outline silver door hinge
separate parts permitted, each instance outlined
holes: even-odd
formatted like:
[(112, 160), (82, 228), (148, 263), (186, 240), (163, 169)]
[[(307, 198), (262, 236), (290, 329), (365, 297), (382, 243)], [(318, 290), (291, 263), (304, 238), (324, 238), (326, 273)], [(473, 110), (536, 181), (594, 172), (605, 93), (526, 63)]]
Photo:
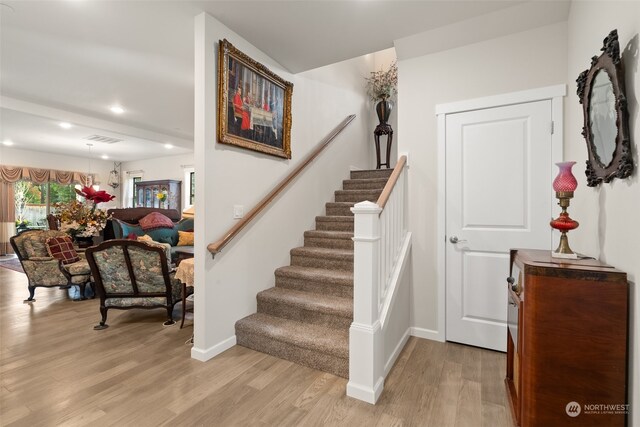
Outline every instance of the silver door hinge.
[(554, 121), (551, 121), (551, 125), (550, 127), (551, 133), (553, 136), (554, 132), (555, 125)]

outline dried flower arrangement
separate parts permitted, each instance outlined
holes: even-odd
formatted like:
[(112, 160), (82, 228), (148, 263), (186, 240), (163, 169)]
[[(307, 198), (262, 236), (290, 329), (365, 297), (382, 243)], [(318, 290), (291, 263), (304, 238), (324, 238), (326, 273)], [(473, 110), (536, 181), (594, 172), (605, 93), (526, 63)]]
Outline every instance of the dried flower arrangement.
[(60, 221), (60, 229), (73, 237), (89, 237), (98, 235), (105, 227), (108, 216), (105, 210), (96, 209), (98, 203), (111, 201), (115, 197), (103, 191), (97, 191), (90, 187), (86, 186), (79, 190), (76, 189), (76, 193), (85, 198), (84, 202), (75, 200), (65, 203), (58, 203), (54, 205), (56, 218)]
[(397, 92), (398, 74), (397, 63), (394, 61), (386, 71), (382, 70), (370, 72), (371, 76), (367, 78), (365, 78), (367, 94), (372, 101), (383, 101), (394, 96)]

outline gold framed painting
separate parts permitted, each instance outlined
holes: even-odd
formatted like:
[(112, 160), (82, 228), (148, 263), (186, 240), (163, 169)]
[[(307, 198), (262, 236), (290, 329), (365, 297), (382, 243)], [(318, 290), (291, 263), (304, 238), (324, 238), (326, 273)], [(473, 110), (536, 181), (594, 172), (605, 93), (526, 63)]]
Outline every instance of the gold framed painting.
[(284, 158), (291, 158), (291, 108), (293, 84), (286, 81), (236, 48), (227, 39), (219, 41), (218, 74), (218, 139), (220, 143), (233, 145)]

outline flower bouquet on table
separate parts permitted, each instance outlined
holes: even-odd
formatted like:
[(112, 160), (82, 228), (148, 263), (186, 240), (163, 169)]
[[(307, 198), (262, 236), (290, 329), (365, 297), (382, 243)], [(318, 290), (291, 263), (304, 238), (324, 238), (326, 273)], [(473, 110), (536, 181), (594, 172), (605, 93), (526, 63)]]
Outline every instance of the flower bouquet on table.
[(115, 197), (103, 191), (97, 191), (90, 187), (85, 186), (80, 190), (76, 189), (76, 193), (84, 198), (84, 201), (74, 200), (64, 203), (56, 203), (54, 206), (56, 218), (60, 221), (60, 229), (68, 234), (74, 239), (81, 238), (89, 238), (98, 235), (105, 228), (108, 216), (105, 210), (97, 209), (97, 204), (113, 200)]
[(160, 208), (164, 208), (166, 202), (168, 198), (168, 194), (166, 190), (162, 190), (156, 194), (156, 198), (157, 198), (160, 204)]

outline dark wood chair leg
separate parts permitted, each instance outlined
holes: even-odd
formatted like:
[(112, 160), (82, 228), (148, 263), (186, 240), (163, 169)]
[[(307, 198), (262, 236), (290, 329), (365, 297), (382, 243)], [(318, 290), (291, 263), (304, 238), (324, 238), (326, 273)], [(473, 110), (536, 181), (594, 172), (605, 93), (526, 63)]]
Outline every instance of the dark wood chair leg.
[(94, 330), (102, 330), (108, 328), (108, 326), (106, 323), (107, 314), (108, 308), (101, 304), (100, 309), (101, 314), (102, 318), (99, 325), (94, 326)]
[(172, 304), (168, 304), (167, 306), (167, 310), (168, 320), (163, 323), (164, 326), (171, 326), (175, 324), (176, 323), (173, 319), (172, 312), (173, 314), (173, 309), (174, 305)]
[(29, 294), (29, 298), (23, 301), (26, 303), (29, 303), (37, 301), (34, 298), (35, 288), (36, 287), (28, 285)]
[(181, 322), (180, 329), (182, 329), (184, 324), (185, 319), (186, 303), (186, 284), (182, 282), (182, 317)]
[(79, 285), (80, 291), (80, 298), (77, 300), (86, 300), (85, 294), (86, 284), (87, 283), (83, 283)]

